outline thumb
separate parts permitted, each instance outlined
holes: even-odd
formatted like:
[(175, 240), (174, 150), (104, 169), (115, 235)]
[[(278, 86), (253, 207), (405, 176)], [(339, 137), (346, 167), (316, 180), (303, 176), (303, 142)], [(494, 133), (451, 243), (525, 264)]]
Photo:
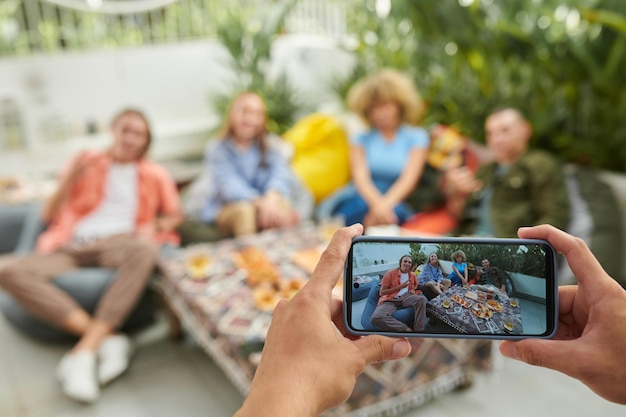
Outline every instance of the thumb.
[(354, 342), (357, 346), (365, 359), (367, 364), (386, 361), (386, 360), (399, 359), (408, 356), (411, 351), (411, 346), (406, 338), (394, 338), (376, 335), (371, 335), (362, 338)]
[(503, 341), (500, 345), (500, 352), (506, 357), (522, 361), (531, 365), (543, 367), (555, 370), (571, 376), (577, 374), (577, 370), (581, 363), (580, 351), (570, 341), (548, 340), (523, 340), (521, 341)]

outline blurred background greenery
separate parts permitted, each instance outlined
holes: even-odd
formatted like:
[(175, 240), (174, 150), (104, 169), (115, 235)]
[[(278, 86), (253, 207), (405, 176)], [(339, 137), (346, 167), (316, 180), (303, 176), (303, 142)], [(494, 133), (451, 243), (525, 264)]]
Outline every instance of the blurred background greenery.
[(423, 123), (443, 123), (453, 125), (464, 134), (481, 142), (484, 136), (483, 120), (492, 109), (505, 106), (517, 107), (525, 113), (534, 126), (535, 139), (532, 145), (553, 151), (565, 160), (584, 165), (626, 172), (626, 91), (623, 72), (626, 65), (626, 2), (619, 0), (514, 0), (402, 1), (368, 0), (361, 12), (350, 15), (352, 32), (358, 36), (344, 46), (355, 51), (359, 58), (353, 77), (334, 86), (342, 96), (354, 79), (382, 67), (392, 67), (404, 70), (412, 75), (428, 105), (428, 111)]
[[(623, 72), (626, 67), (626, 2), (619, 0), (280, 0), (265, 1), (172, 0), (162, 7), (142, 13), (117, 15), (61, 8), (49, 0), (0, 0), (0, 56), (7, 57), (85, 49), (111, 48), (196, 39), (215, 39), (224, 45), (231, 58), (226, 64), (235, 75), (231, 84), (209, 98), (219, 114), (223, 114), (232, 96), (245, 88), (259, 91), (267, 100), (274, 129), (282, 133), (306, 110), (285, 74), (269, 76), (267, 69), (273, 41), (284, 33), (284, 23), (295, 4), (331, 3), (344, 9), (346, 32), (336, 37), (337, 44), (354, 54), (356, 63), (349, 77), (330, 81), (319, 88), (331, 88), (341, 102), (356, 79), (384, 67), (392, 67), (408, 72), (413, 78), (429, 107), (423, 124), (443, 123), (451, 125), (474, 140), (483, 141), (483, 120), (493, 108), (507, 106), (517, 107), (527, 115), (535, 130), (534, 146), (550, 150), (566, 161), (618, 171), (626, 171), (626, 91)], [(93, 0), (84, 4), (103, 3)], [(106, 0), (110, 5), (119, 0)]]
[(216, 36), (220, 43), (227, 49), (229, 56), (227, 64), (234, 76), (232, 83), (222, 91), (212, 94), (210, 98), (213, 107), (223, 120), (226, 116), (233, 98), (245, 91), (252, 91), (260, 95), (265, 101), (269, 117), (269, 130), (281, 134), (292, 126), (297, 116), (307, 112), (305, 106), (296, 89), (283, 70), (272, 77), (269, 73), (272, 43), (280, 34), (286, 17), (298, 0), (283, 0), (269, 5), (263, 14), (253, 14), (251, 8), (243, 8), (235, 2), (225, 5), (226, 17), (217, 22)]

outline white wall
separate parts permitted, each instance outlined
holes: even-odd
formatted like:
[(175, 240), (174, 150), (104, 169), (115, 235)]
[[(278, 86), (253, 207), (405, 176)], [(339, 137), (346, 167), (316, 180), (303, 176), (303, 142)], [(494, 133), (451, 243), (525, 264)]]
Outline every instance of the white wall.
[[(153, 154), (157, 159), (177, 156), (201, 149), (210, 129), (219, 124), (210, 106), (210, 96), (212, 92), (227, 90), (233, 75), (224, 63), (227, 58), (225, 50), (215, 41), (204, 40), (190, 42), (98, 51), (75, 52), (0, 59), (0, 98), (9, 97), (17, 103), (22, 117), (26, 151), (2, 151), (0, 158), (0, 176), (32, 170), (47, 171), (53, 170), (77, 149), (107, 143), (108, 138), (101, 133), (95, 137), (87, 135), (87, 123), (94, 123), (100, 132), (104, 131), (112, 115), (121, 108), (131, 106), (142, 108), (151, 118), (155, 135)], [(303, 98), (319, 103), (333, 101), (326, 85), (334, 73), (347, 74), (353, 62), (352, 56), (340, 50), (327, 41), (314, 38), (303, 39), (296, 36), (283, 36), (274, 45), (271, 72), (275, 74), (284, 70), (300, 90)], [(70, 136), (70, 140), (54, 139), (61, 136)]]
[(513, 281), (515, 286), (516, 292), (524, 294), (543, 299), (546, 299), (546, 281), (545, 279), (527, 275), (518, 273), (511, 273), (511, 277)]

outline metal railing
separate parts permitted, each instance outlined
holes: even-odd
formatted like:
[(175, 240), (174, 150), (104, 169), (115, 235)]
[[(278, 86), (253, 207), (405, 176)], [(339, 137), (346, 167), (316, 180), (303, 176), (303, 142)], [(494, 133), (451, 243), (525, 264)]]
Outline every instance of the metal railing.
[[(81, 50), (133, 46), (156, 43), (180, 41), (215, 37), (216, 23), (228, 13), (225, 0), (148, 0), (136, 2), (155, 5), (154, 10), (122, 9), (121, 4), (134, 4), (125, 0), (0, 0), (0, 56), (25, 55), (38, 52), (51, 53), (72, 50)], [(308, 33), (333, 37), (343, 36), (346, 32), (345, 12), (348, 2), (340, 0), (299, 0), (285, 21), (285, 32), (290, 33)], [(268, 0), (240, 0), (241, 8), (249, 8), (254, 13), (261, 13), (267, 9)], [(121, 6), (104, 8), (113, 5), (118, 1)], [(102, 10), (96, 8), (99, 3)]]

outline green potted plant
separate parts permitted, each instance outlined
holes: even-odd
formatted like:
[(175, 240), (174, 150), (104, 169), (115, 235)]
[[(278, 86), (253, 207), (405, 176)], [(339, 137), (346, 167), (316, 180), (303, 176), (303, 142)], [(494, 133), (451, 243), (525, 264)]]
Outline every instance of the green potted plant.
[(226, 49), (230, 58), (226, 65), (235, 73), (235, 78), (226, 91), (214, 94), (211, 98), (214, 109), (223, 119), (233, 98), (243, 91), (253, 91), (263, 97), (268, 109), (270, 129), (276, 133), (282, 133), (291, 126), (304, 106), (302, 100), (298, 99), (297, 91), (284, 72), (280, 72), (277, 77), (268, 77), (272, 41), (280, 34), (285, 19), (297, 0), (283, 0), (274, 4), (261, 16), (251, 16), (248, 8), (232, 8), (227, 10), (217, 27), (217, 38)]

